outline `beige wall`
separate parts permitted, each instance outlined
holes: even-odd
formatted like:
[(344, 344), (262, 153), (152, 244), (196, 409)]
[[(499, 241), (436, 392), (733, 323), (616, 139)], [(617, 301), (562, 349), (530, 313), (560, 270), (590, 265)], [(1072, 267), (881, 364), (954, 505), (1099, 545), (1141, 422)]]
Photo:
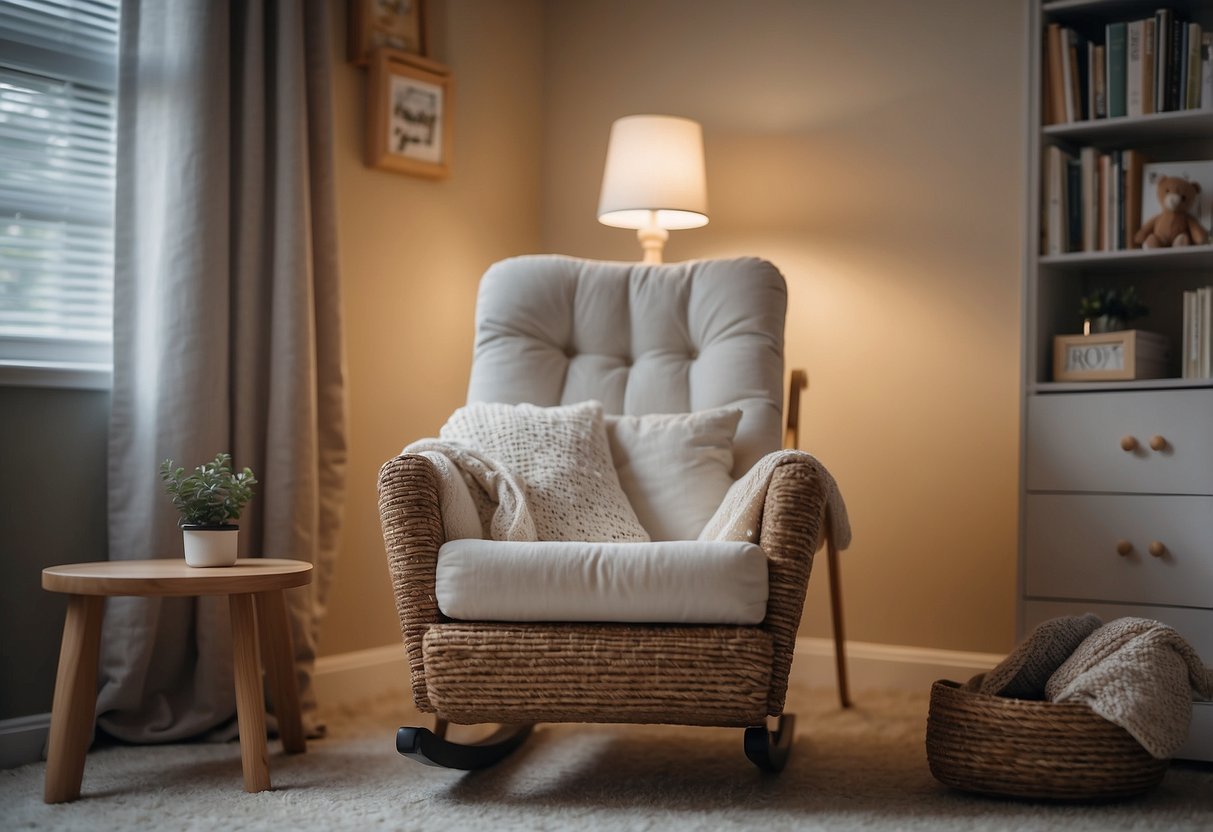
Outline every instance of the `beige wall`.
[(376, 508), (375, 484), (378, 467), (410, 440), (434, 434), (451, 411), (463, 403), (470, 364), (475, 291), (481, 273), (496, 259), (539, 250), (542, 9), (537, 0), (503, 3), (468, 0), (431, 0), (433, 56), (451, 66), (456, 85), (454, 167), (449, 180), (433, 181), (366, 168), (362, 162), (365, 72), (344, 61), (345, 3), (335, 0), (332, 7), (338, 56), (333, 79), (340, 257), (347, 317), (350, 459), (345, 533), (319, 650), (325, 655), (393, 643), (399, 639)]
[[(807, 435), (801, 441), (837, 474), (849, 502), (856, 543), (842, 558), (849, 636), (855, 640), (973, 650), (1006, 650), (1013, 642), (1016, 532), (1018, 320), (1024, 167), (1025, 4), (1020, 0), (875, 0), (868, 2), (649, 0), (548, 0), (545, 10), (543, 243), (546, 250), (591, 257), (637, 259), (639, 251), (631, 232), (601, 227), (593, 218), (609, 126), (615, 117), (648, 111), (698, 118), (705, 128), (711, 222), (705, 229), (672, 233), (667, 260), (750, 254), (768, 257), (784, 271), (789, 283), (788, 364), (808, 368)], [(824, 559), (812, 582), (805, 634), (827, 635)]]

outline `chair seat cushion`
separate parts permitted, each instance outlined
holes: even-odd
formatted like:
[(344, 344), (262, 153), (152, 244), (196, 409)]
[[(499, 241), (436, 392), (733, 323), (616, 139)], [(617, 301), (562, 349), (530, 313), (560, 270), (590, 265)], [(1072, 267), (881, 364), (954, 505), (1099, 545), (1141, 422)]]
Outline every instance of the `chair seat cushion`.
[(766, 555), (757, 545), (743, 542), (667, 541), (648, 543), (593, 543), (558, 541), (516, 542), (466, 539), (447, 542), (439, 550), (436, 574), (436, 595), (440, 611), (451, 619), (513, 622), (572, 621), (755, 625), (765, 619), (768, 590)]

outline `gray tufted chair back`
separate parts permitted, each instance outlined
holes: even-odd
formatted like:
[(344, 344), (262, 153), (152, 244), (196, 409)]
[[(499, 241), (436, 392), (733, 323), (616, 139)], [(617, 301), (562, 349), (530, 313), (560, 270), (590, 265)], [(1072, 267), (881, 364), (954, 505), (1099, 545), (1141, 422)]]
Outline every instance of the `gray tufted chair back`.
[(467, 402), (529, 403), (549, 407), (597, 398), (609, 414), (637, 415), (697, 411), (726, 405), (743, 411), (735, 441), (734, 477), (740, 476), (762, 456), (780, 447), (786, 285), (780, 272), (769, 262), (754, 258), (695, 261), (665, 265), (594, 261), (549, 255), (515, 257), (492, 265), (481, 281), (477, 305), (475, 349)]

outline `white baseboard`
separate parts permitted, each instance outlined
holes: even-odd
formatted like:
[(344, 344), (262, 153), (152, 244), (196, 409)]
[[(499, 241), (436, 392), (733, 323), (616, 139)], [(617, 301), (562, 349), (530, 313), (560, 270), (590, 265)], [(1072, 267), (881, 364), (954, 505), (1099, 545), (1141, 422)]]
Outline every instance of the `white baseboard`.
[(42, 760), (50, 725), (50, 712), (15, 718), (0, 720), (0, 769), (6, 769)]
[(352, 704), (370, 697), (396, 691), (406, 696), (411, 684), (405, 650), (401, 643), (320, 657), (316, 660), (313, 680), (318, 701), (325, 706), (339, 706)]
[[(861, 642), (847, 642), (847, 662), (852, 691), (868, 689), (889, 689), (927, 692), (935, 679), (946, 678), (963, 681), (976, 673), (991, 669), (1002, 659), (1003, 655)], [(326, 705), (347, 705), (369, 696), (398, 690), (407, 693), (410, 684), (405, 653), (402, 645), (395, 644), (317, 658), (315, 683), (318, 699)], [(834, 656), (832, 639), (801, 637), (797, 639), (796, 656), (792, 670), (793, 682), (810, 687), (829, 687), (834, 685)]]
[[(1004, 658), (1003, 654), (984, 653), (888, 644), (847, 641), (845, 648), (849, 683), (852, 691), (868, 689), (884, 689), (927, 692), (934, 681), (941, 678), (964, 681), (977, 673), (990, 670)], [(830, 687), (836, 683), (833, 639), (800, 636), (797, 640), (796, 651), (791, 674), (794, 683), (812, 687)]]

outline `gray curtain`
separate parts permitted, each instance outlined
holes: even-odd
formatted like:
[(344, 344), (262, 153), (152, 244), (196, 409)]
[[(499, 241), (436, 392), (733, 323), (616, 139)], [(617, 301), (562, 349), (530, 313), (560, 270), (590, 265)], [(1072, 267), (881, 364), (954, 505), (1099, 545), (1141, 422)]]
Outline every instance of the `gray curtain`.
[[(313, 584), (289, 596), (306, 725), (317, 732), (310, 676), (337, 544), (345, 473), (345, 396), (331, 135), (329, 26), (326, 0), (127, 0), (122, 11), (116, 240), (114, 378), (109, 454), (109, 559), (181, 557), (182, 545), (175, 514), (157, 479), (158, 463), (170, 456), (187, 469), (228, 450), (238, 466), (251, 466), (262, 483), (240, 522), (240, 555), (304, 559), (315, 563)], [(104, 730), (129, 742), (164, 741), (230, 730), (235, 711), (226, 599), (115, 599), (106, 606), (97, 719)]]

